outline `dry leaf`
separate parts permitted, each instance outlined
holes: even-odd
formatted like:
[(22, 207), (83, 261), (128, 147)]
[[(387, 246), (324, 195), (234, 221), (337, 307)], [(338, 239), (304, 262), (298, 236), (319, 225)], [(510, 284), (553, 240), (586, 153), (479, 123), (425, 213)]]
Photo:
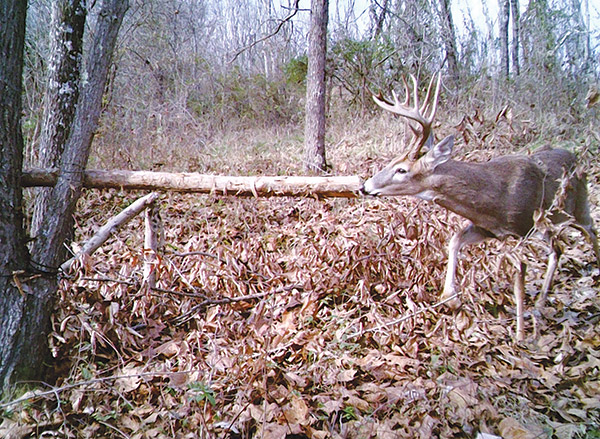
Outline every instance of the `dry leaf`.
[(143, 372), (143, 369), (139, 367), (131, 365), (127, 365), (118, 372), (122, 377), (117, 379), (115, 383), (119, 392), (126, 393), (130, 392), (137, 389), (140, 386), (141, 382), (140, 374)]
[(529, 430), (526, 428), (516, 420), (512, 418), (505, 418), (500, 421), (498, 426), (499, 432), (503, 439), (534, 439), (538, 437), (539, 432)]
[(293, 397), (290, 401), (283, 409), (286, 421), (291, 424), (307, 425), (309, 421), (309, 409), (307, 405), (304, 400), (298, 397)]
[(174, 356), (178, 354), (180, 349), (180, 341), (170, 340), (157, 347), (155, 351), (157, 355), (165, 355), (166, 357), (170, 357)]

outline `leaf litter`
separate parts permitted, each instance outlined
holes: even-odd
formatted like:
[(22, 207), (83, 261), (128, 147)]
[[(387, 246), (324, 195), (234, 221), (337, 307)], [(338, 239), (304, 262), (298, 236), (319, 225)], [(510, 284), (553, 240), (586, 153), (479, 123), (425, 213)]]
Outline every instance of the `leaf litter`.
[[(75, 277), (63, 280), (49, 340), (54, 360), (45, 384), (3, 405), (0, 436), (11, 438), (45, 437), (184, 438), (392, 438), (501, 437), (505, 439), (545, 437), (564, 438), (598, 437), (600, 429), (600, 303), (597, 293), (600, 277), (589, 247), (577, 232), (566, 235), (565, 251), (547, 307), (541, 315), (532, 307), (545, 270), (546, 245), (536, 239), (491, 241), (466, 249), (458, 266), (462, 305), (456, 311), (438, 303), (445, 271), (447, 241), (464, 221), (436, 206), (406, 198), (383, 200), (246, 199), (210, 196), (163, 194), (160, 203), (166, 246), (157, 268), (157, 290), (142, 286), (143, 220), (138, 217), (77, 268)], [(132, 192), (87, 190), (78, 208), (79, 242), (88, 239), (105, 219), (137, 198)], [(515, 343), (515, 306), (511, 289), (515, 258), (528, 261), (525, 342)], [(595, 186), (590, 182), (592, 205), (599, 199)]]

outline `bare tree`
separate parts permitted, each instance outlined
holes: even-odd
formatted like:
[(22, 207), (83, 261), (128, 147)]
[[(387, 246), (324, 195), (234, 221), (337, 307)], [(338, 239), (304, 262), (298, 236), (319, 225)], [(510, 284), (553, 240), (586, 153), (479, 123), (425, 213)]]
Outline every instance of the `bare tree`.
[(324, 172), (327, 168), (325, 147), (326, 113), (325, 99), (326, 95), (325, 70), (327, 43), (328, 0), (311, 0), (311, 14), (309, 38), (306, 105), (305, 132), (305, 169), (309, 172)]
[[(103, 94), (106, 86), (108, 73), (119, 28), (128, 4), (128, 0), (104, 0), (96, 20), (96, 25), (93, 32), (94, 40), (87, 59), (87, 81), (78, 101), (73, 127), (60, 162), (61, 171), (56, 185), (53, 189), (39, 234), (33, 246), (33, 251), (40, 261), (57, 267), (65, 257), (64, 242), (69, 236), (73, 224), (72, 215), (82, 187), (83, 173), (87, 162), (92, 141), (97, 128), (101, 110)], [(54, 212), (62, 213), (55, 217)]]
[(65, 244), (72, 233), (74, 208), (81, 192), (84, 170), (97, 126), (111, 58), (119, 28), (128, 5), (127, 0), (103, 0), (93, 28), (91, 49), (87, 58), (87, 82), (79, 97), (73, 125), (60, 161), (60, 170), (56, 186), (52, 189), (36, 239), (28, 258), (22, 227), (22, 196), (20, 186), (23, 144), (19, 130), (21, 77), (26, 2), (18, 0), (0, 3), (0, 23), (5, 31), (0, 34), (1, 53), (6, 57), (0, 64), (0, 83), (12, 85), (0, 88), (0, 107), (5, 114), (0, 125), (0, 140), (3, 149), (1, 157), (4, 183), (0, 191), (0, 201), (4, 206), (0, 219), (0, 253), (5, 256), (0, 261), (0, 287), (2, 291), (0, 297), (0, 350), (0, 382), (4, 388), (16, 380), (39, 378), (47, 353), (47, 338), (58, 282), (58, 268), (66, 258)]
[(514, 75), (520, 75), (519, 49), (520, 51), (520, 19), (519, 0), (510, 0), (510, 6), (512, 17), (512, 41), (511, 48), (512, 68)]
[(446, 51), (446, 59), (448, 63), (448, 69), (449, 75), (453, 82), (457, 82), (459, 78), (457, 57), (456, 36), (451, 11), (450, 4), (450, 0), (440, 0), (442, 35), (444, 44)]
[(383, 0), (379, 1), (373, 0), (370, 6), (370, 11), (371, 19), (373, 23), (372, 38), (373, 40), (377, 40), (381, 35), (388, 10), (388, 0)]
[(500, 51), (500, 67), (501, 75), (505, 78), (509, 78), (509, 37), (508, 39), (509, 31), (510, 9), (510, 0), (499, 0), (499, 29)]
[[(520, 41), (520, 14), (518, 0), (499, 0), (499, 19), (500, 61), (500, 70), (502, 77), (509, 78), (511, 71), (515, 76), (520, 73), (519, 53)], [(511, 21), (512, 16), (512, 26), (510, 26)], [(511, 60), (512, 62), (512, 70), (511, 67)]]

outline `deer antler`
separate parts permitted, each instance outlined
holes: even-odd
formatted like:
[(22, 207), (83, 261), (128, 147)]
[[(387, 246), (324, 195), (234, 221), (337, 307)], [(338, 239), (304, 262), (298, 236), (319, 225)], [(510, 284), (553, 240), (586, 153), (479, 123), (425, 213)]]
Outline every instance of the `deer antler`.
[(408, 85), (404, 77), (402, 79), (405, 91), (405, 98), (403, 102), (400, 102), (396, 93), (392, 90), (393, 99), (393, 103), (384, 98), (381, 93), (373, 98), (377, 105), (384, 109), (393, 113), (407, 118), (416, 122), (421, 126), (420, 130), (412, 125), (410, 126), (415, 136), (413, 149), (408, 154), (413, 158), (417, 158), (422, 148), (427, 142), (432, 133), (432, 124), (436, 113), (441, 81), (441, 71), (437, 76), (435, 91), (432, 96), (433, 85), (436, 75), (431, 78), (424, 102), (421, 106), (419, 105), (418, 86), (418, 82), (414, 75), (410, 75), (413, 86), (413, 103), (411, 107), (411, 97)]

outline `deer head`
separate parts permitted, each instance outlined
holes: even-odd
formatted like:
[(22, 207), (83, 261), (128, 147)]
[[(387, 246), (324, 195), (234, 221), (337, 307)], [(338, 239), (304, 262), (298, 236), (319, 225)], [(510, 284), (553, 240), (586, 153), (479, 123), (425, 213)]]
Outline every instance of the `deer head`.
[(425, 177), (432, 172), (436, 167), (450, 158), (454, 141), (451, 136), (446, 138), (441, 142), (435, 145), (432, 130), (432, 124), (436, 113), (442, 75), (438, 74), (431, 79), (423, 104), (420, 104), (418, 93), (418, 83), (414, 75), (410, 75), (413, 87), (412, 99), (408, 84), (404, 78), (405, 99), (402, 103), (393, 91), (393, 103), (387, 100), (380, 94), (372, 98), (382, 108), (393, 113), (407, 118), (413, 135), (411, 140), (401, 155), (396, 158), (382, 170), (366, 181), (363, 187), (363, 192), (370, 195), (415, 195), (424, 198), (428, 198)]
[(362, 188), (363, 193), (376, 196), (412, 195), (427, 200), (432, 200), (434, 195), (431, 190), (434, 173), (437, 167), (450, 159), (454, 142), (454, 136), (449, 136), (429, 149), (424, 155), (415, 160), (404, 155), (394, 160), (383, 169), (365, 182)]

